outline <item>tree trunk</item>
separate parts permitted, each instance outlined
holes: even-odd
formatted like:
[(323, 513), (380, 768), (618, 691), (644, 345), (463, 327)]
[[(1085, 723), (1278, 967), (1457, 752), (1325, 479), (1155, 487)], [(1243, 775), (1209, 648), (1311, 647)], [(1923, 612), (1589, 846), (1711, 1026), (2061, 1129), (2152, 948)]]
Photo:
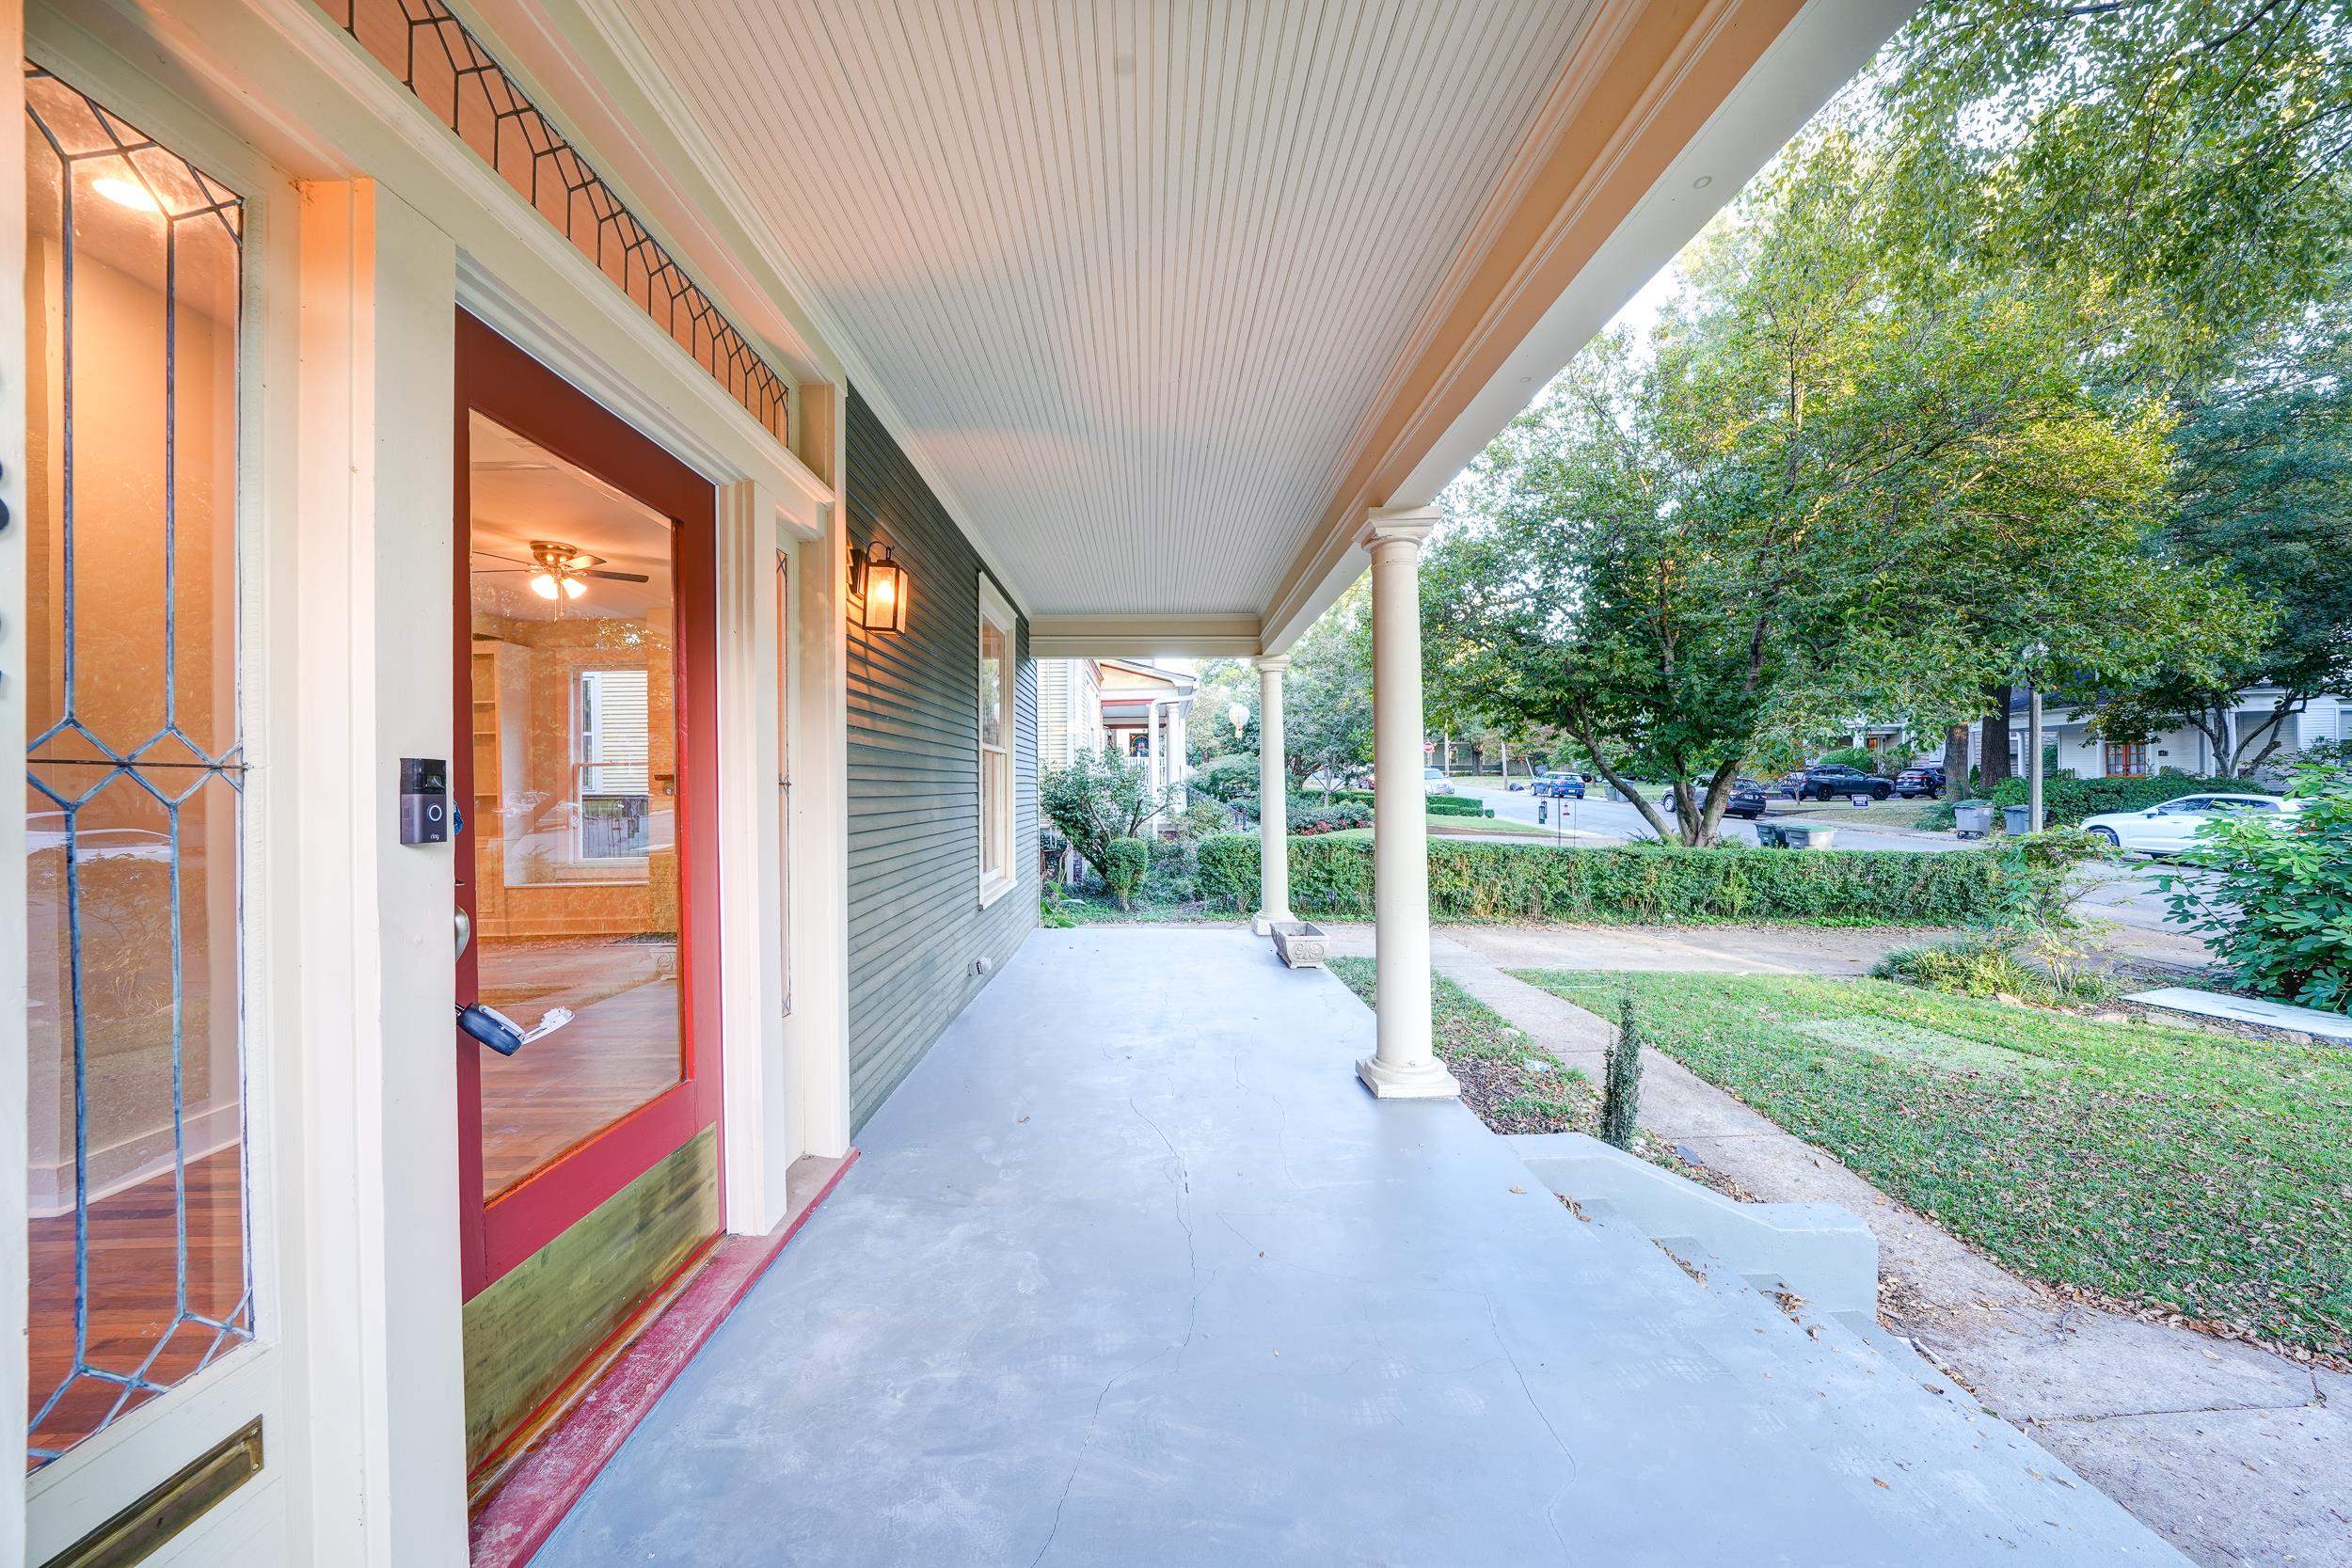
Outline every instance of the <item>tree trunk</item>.
[(2010, 748), (2010, 720), (2012, 687), (2007, 683), (1987, 688), (1987, 705), (1982, 723), (1979, 769), (1979, 785), (1984, 796), (1989, 799), (1997, 784), (2012, 776)]
[(1963, 724), (1949, 727), (1945, 739), (1944, 754), (1947, 798), (1952, 800), (1962, 799), (1966, 793), (1967, 754), (1969, 735), (1968, 725)]

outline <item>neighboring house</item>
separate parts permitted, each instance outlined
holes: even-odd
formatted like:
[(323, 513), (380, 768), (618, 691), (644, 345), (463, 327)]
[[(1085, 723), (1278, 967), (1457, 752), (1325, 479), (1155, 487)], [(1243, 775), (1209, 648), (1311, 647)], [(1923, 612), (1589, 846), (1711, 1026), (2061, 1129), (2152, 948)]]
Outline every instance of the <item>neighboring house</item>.
[(1074, 755), (1099, 753), (1109, 741), (1104, 721), (1102, 661), (1090, 658), (1049, 658), (1037, 661), (1040, 713), (1040, 769), (1050, 770), (1067, 767)]
[[(2138, 742), (2119, 743), (2101, 736), (2089, 712), (2053, 702), (2044, 705), (2043, 746), (2056, 748), (2056, 766), (2079, 777), (2149, 776), (2172, 771), (2202, 776), (2214, 775), (2227, 767), (2227, 752), (2217, 750), (2212, 737), (2195, 726), (2182, 725), (2160, 731)], [(2352, 739), (2352, 694), (2323, 694), (2279, 724), (2279, 748), (2249, 769), (2257, 775), (2277, 777), (2294, 754), (2316, 745)], [(2226, 735), (2243, 736), (2270, 721), (2278, 693), (2274, 688), (2257, 687), (2239, 691), (2228, 717)], [(2021, 768), (2027, 753), (2026, 699), (2022, 691), (2011, 701), (2010, 748)]]
[(1187, 757), (1187, 726), (1197, 692), (1197, 680), (1191, 675), (1136, 659), (1104, 658), (1099, 660), (1102, 710), (1107, 743), (1118, 754), (1144, 766), (1152, 789), (1167, 790), (1186, 784), (1190, 771)]
[[(2198, 727), (2184, 724), (2160, 731), (2138, 742), (2111, 742), (2097, 732), (2094, 713), (2053, 701), (2045, 705), (2042, 722), (2044, 749), (2055, 749), (2055, 768), (2083, 778), (2152, 776), (2170, 771), (2201, 776), (2216, 774), (2222, 762), (2212, 738)], [(2322, 694), (2280, 725), (2280, 746), (2254, 772), (2276, 778), (2288, 759), (2304, 749), (2326, 743), (2352, 741), (2352, 694)], [(1906, 745), (1900, 726), (1857, 722), (1850, 730), (1850, 744), (1877, 752), (1900, 752), (1902, 761), (1941, 759), (1942, 748), (1912, 749)], [(2231, 735), (2243, 735), (2269, 721), (2277, 696), (2276, 688), (2255, 687), (2239, 691), (2229, 718)], [(2026, 770), (2028, 742), (2028, 696), (2022, 687), (2012, 696), (2009, 729), (2012, 770)], [(1971, 768), (1981, 765), (1983, 723), (1970, 725), (1968, 757)]]

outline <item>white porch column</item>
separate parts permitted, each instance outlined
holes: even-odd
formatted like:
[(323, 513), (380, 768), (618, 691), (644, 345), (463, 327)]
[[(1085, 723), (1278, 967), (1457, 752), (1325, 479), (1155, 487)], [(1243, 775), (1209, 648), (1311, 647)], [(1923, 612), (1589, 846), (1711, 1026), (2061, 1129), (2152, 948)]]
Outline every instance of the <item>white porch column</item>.
[(1288, 902), (1287, 847), (1287, 782), (1283, 708), (1283, 673), (1292, 662), (1288, 656), (1269, 656), (1255, 660), (1261, 675), (1260, 810), (1262, 874), (1261, 907), (1252, 923), (1257, 935), (1268, 935), (1274, 925), (1294, 920)]
[[(1157, 699), (1147, 703), (1147, 784), (1156, 797), (1165, 785), (1164, 756), (1161, 738), (1162, 709)], [(1165, 816), (1164, 810), (1155, 812), (1152, 820), (1155, 824)]]
[(1361, 1080), (1380, 1098), (1455, 1097), (1460, 1087), (1432, 1053), (1426, 829), (1418, 563), (1421, 546), (1438, 517), (1435, 507), (1375, 511), (1360, 542), (1372, 554), (1375, 795), (1375, 950), (1378, 966), (1376, 1053), (1358, 1064)]

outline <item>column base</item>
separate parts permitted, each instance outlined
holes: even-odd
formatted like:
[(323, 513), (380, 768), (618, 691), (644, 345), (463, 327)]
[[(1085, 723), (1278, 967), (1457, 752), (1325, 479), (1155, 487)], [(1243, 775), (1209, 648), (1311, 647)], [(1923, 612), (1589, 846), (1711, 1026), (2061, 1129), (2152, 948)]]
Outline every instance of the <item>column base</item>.
[(1276, 925), (1297, 924), (1297, 916), (1286, 910), (1261, 911), (1252, 917), (1251, 926), (1254, 934), (1262, 937), (1270, 936)]
[(1401, 1069), (1386, 1064), (1375, 1056), (1362, 1059), (1356, 1065), (1359, 1078), (1376, 1099), (1426, 1099), (1459, 1098), (1460, 1085), (1434, 1056), (1422, 1066)]

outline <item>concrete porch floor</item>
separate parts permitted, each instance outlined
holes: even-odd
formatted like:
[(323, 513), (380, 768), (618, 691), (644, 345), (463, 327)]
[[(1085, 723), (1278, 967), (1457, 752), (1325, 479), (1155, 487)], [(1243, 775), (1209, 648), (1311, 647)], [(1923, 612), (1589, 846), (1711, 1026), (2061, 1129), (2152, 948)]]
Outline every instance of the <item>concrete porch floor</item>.
[(1478, 1563), (2115, 1564), (2185, 1560), (2010, 1427), (1694, 1280), (1623, 1225), (1581, 1223), (1459, 1103), (1374, 1101), (1351, 1071), (1372, 1044), (1373, 1017), (1330, 976), (1283, 972), (1264, 943), (1230, 928), (1038, 931), (863, 1132), (864, 1159), (632, 1436), (534, 1560), (546, 1568), (621, 1563), (912, 1565)]

